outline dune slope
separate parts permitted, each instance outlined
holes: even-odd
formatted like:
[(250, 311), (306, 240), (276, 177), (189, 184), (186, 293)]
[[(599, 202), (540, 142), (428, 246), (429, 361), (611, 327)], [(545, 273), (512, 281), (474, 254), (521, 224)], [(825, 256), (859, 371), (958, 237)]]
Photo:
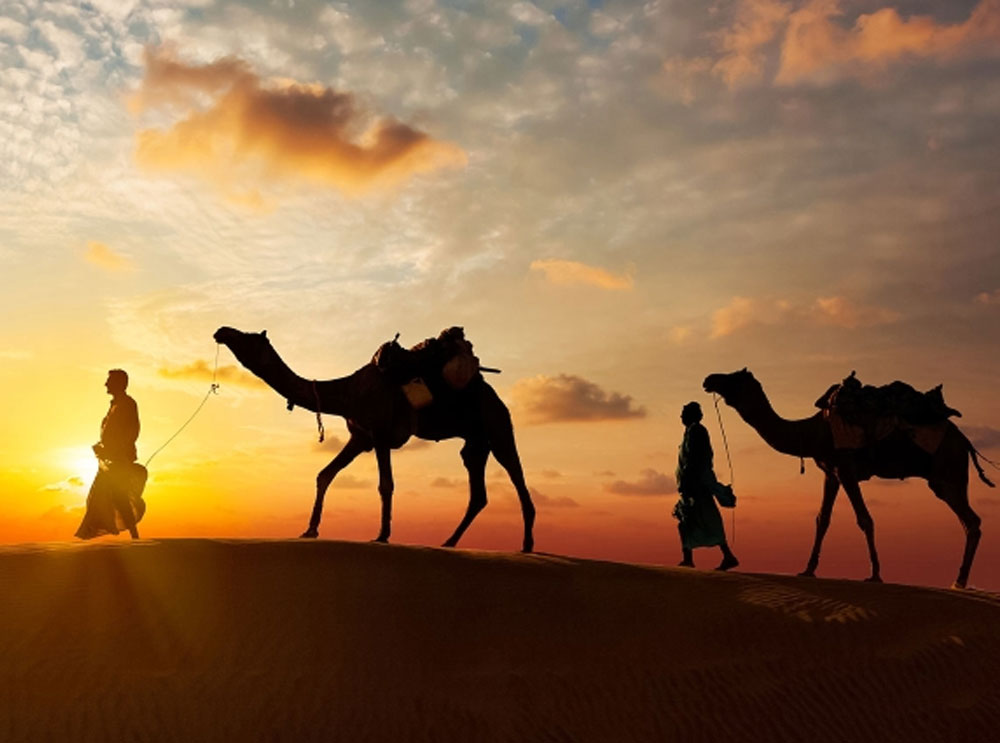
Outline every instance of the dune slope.
[(745, 574), (720, 574), (569, 559), (336, 542), (169, 540), (155, 542), (28, 546), (0, 550), (0, 740), (383, 741), (983, 741), (1000, 739), (1000, 603), (992, 596), (911, 587)]

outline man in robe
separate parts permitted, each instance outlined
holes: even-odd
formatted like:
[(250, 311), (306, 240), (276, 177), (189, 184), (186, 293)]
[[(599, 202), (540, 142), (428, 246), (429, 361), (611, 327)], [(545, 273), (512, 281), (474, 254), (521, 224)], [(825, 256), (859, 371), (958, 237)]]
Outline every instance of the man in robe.
[(127, 530), (133, 539), (139, 539), (137, 524), (145, 511), (145, 504), (141, 497), (146, 475), (145, 468), (135, 462), (137, 454), (135, 445), (140, 429), (137, 405), (134, 399), (126, 394), (128, 375), (124, 370), (114, 369), (109, 371), (105, 386), (112, 398), (108, 412), (102, 421), (100, 441), (92, 447), (99, 462), (99, 469), (88, 494), (86, 513), (75, 537), (88, 539), (106, 534), (117, 534), (123, 529)]
[(718, 546), (721, 550), (723, 558), (717, 570), (727, 570), (737, 566), (739, 562), (727, 544), (721, 514), (715, 501), (715, 492), (719, 487), (713, 468), (713, 453), (707, 429), (701, 424), (702, 411), (698, 402), (690, 402), (682, 408), (681, 419), (685, 427), (684, 437), (680, 446), (676, 478), (681, 498), (675, 506), (673, 514), (679, 521), (678, 527), (682, 546), (682, 560), (679, 566), (694, 567), (692, 552), (693, 548)]

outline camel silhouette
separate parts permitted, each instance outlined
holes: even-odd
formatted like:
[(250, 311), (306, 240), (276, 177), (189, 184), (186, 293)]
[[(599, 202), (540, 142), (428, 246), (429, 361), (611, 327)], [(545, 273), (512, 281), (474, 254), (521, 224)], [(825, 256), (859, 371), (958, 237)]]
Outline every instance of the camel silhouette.
[(825, 476), (822, 504), (816, 520), (816, 531), (813, 549), (802, 576), (814, 576), (819, 560), (822, 542), (828, 527), (835, 499), (842, 486), (854, 510), (858, 525), (865, 534), (873, 572), (867, 581), (880, 582), (880, 568), (875, 544), (873, 520), (865, 504), (859, 483), (874, 477), (893, 479), (917, 477), (927, 480), (932, 492), (954, 511), (965, 530), (966, 542), (961, 566), (953, 587), (966, 588), (972, 563), (981, 535), (981, 519), (970, 507), (968, 499), (968, 463), (971, 458), (982, 480), (993, 488), (978, 462), (976, 450), (967, 437), (950, 421), (945, 422), (940, 444), (932, 454), (917, 445), (905, 431), (897, 430), (875, 443), (857, 449), (835, 448), (831, 427), (821, 412), (809, 418), (794, 420), (782, 419), (773, 409), (760, 383), (745, 368), (733, 373), (708, 375), (703, 384), (705, 391), (719, 394), (771, 447), (782, 453), (814, 460)]
[(403, 391), (371, 362), (346, 377), (320, 381), (306, 379), (292, 372), (271, 345), (264, 332), (248, 333), (224, 326), (214, 333), (215, 341), (228, 347), (244, 366), (286, 399), (290, 410), (294, 405), (316, 412), (340, 416), (346, 420), (350, 438), (332, 461), (316, 477), (316, 498), (309, 525), (302, 538), (317, 538), (325, 493), (337, 474), (363, 452), (375, 450), (379, 474), (378, 492), (381, 498), (381, 528), (374, 542), (389, 542), (393, 488), (390, 451), (404, 445), (411, 436), (434, 441), (458, 437), (465, 441), (460, 453), (469, 477), (469, 504), (464, 517), (443, 546), (454, 547), (487, 502), (485, 468), (490, 452), (506, 470), (518, 494), (524, 523), (523, 552), (532, 552), (535, 509), (521, 468), (509, 411), (492, 387), (477, 375), (463, 391), (437, 396), (431, 405), (416, 411), (408, 402)]

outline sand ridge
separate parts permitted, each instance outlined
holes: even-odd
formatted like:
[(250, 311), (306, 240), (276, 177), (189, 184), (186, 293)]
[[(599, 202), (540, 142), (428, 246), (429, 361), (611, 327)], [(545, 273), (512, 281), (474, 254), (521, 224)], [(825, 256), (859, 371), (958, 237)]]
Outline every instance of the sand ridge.
[(316, 741), (991, 741), (1000, 722), (1000, 601), (995, 595), (784, 576), (716, 573), (582, 560), (552, 555), (525, 555), (327, 541), (196, 539), (14, 547), (0, 550), (0, 584), (5, 598), (0, 620), (0, 741), (81, 740)]

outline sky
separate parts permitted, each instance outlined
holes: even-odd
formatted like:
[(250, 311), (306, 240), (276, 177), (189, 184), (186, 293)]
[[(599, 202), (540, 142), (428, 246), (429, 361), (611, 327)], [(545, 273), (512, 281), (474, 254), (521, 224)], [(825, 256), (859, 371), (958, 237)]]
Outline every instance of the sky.
[[(724, 517), (743, 570), (797, 573), (808, 558), (823, 483), (817, 468), (773, 451), (725, 405), (718, 406), (733, 462), (729, 470), (713, 401), (700, 386), (705, 375), (749, 367), (785, 418), (811, 416), (816, 397), (853, 370), (868, 385), (901, 379), (922, 390), (941, 383), (962, 428), (986, 456), (1000, 460), (1000, 403), (995, 392), (1000, 354), (1000, 0), (825, 0), (461, 2), (241, 2), (107, 0), (73, 3), (0, 0), (0, 403), (0, 542), (70, 540), (78, 524), (96, 465), (90, 452), (109, 402), (103, 386), (108, 368), (125, 368), (142, 420), (138, 459), (151, 460), (143, 537), (293, 537), (306, 528), (317, 474), (347, 438), (343, 421), (326, 416), (327, 442), (318, 444), (314, 415), (286, 407), (211, 339), (219, 325), (267, 333), (279, 353), (302, 377), (324, 379), (351, 373), (397, 332), (405, 346), (461, 325), (512, 412), (521, 459), (537, 505), (536, 548), (544, 552), (670, 565), (681, 559), (673, 508), (681, 406), (694, 399), (704, 407), (720, 480), (733, 481), (740, 505)], [(957, 571), (965, 536), (957, 519), (919, 480), (866, 483), (886, 580), (948, 586)], [(463, 515), (468, 492), (457, 441), (409, 443), (394, 455), (394, 543), (440, 545)], [(327, 496), (321, 537), (360, 540), (376, 536), (379, 510), (374, 457), (368, 454), (339, 475)], [(463, 539), (462, 547), (512, 551), (520, 546), (520, 516), (512, 486), (493, 461), (487, 471), (490, 504)], [(853, 579), (869, 574), (864, 538), (844, 497), (840, 497), (818, 574)], [(972, 475), (970, 498), (985, 533), (970, 584), (1000, 591), (1000, 495)], [(217, 362), (219, 389), (174, 440), (208, 392)], [(718, 551), (699, 550), (698, 567), (714, 567)]]

